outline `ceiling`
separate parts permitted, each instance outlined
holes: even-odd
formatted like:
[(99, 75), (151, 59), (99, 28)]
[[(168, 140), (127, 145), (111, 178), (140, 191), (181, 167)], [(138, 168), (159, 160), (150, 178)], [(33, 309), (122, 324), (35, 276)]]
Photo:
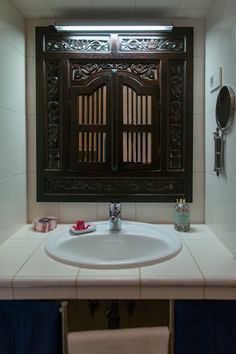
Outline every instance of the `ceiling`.
[(23, 14), (25, 18), (52, 18), (56, 20), (59, 19), (101, 19), (138, 20), (154, 20), (156, 19), (174, 22), (175, 19), (192, 18), (203, 18), (206, 16), (211, 5), (214, 0), (12, 0), (18, 10)]

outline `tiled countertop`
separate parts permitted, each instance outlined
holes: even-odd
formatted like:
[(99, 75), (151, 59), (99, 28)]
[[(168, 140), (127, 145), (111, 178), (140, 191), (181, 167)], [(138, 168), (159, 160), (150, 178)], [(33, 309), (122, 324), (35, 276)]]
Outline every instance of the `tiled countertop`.
[[(176, 257), (159, 264), (138, 268), (111, 270), (98, 270), (74, 267), (57, 262), (48, 256), (44, 250), (45, 240), (51, 233), (37, 233), (32, 230), (31, 225), (26, 225), (0, 246), (0, 299), (123, 299), (236, 299), (236, 260), (231, 254), (205, 225), (193, 225), (190, 233), (180, 233), (183, 241), (183, 249)], [(165, 227), (173, 229), (173, 225), (165, 225)], [(59, 225), (57, 229), (63, 226)]]

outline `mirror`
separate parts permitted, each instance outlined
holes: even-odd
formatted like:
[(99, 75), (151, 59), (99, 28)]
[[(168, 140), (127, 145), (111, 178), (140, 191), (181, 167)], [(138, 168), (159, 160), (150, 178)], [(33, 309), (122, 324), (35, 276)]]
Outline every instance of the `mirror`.
[(233, 120), (235, 112), (235, 95), (233, 89), (229, 86), (223, 86), (220, 90), (218, 94), (216, 105), (216, 118), (217, 126), (218, 126), (220, 130), (225, 131), (231, 124)]
[(223, 86), (220, 90), (217, 97), (216, 106), (216, 118), (217, 128), (215, 133), (214, 131), (214, 143), (215, 153), (214, 170), (219, 177), (219, 173), (223, 171), (224, 163), (224, 153), (225, 133), (232, 123), (235, 113), (235, 95), (233, 89), (229, 86)]

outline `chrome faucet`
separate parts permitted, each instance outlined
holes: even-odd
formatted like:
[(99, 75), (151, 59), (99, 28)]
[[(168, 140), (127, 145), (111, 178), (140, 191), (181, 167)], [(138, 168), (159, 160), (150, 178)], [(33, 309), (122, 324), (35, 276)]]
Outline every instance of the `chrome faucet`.
[(121, 222), (122, 224), (121, 217), (121, 203), (116, 201), (115, 202), (111, 202), (109, 205), (109, 229), (112, 231), (120, 231), (121, 229)]

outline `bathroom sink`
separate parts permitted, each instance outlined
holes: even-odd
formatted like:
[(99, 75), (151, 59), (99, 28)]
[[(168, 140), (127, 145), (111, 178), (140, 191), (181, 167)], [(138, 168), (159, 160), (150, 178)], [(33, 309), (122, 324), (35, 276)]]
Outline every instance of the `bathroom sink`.
[(154, 264), (165, 261), (173, 257), (179, 253), (182, 247), (182, 243), (178, 233), (173, 230), (157, 225), (136, 222), (122, 221), (122, 227), (121, 231), (109, 231), (109, 222), (96, 222), (96, 232), (76, 236), (71, 234), (69, 230), (69, 226), (64, 226), (62, 230), (56, 230), (47, 240), (45, 246), (45, 250), (48, 255), (58, 261), (63, 263), (80, 267), (100, 269), (114, 269), (129, 268)]

